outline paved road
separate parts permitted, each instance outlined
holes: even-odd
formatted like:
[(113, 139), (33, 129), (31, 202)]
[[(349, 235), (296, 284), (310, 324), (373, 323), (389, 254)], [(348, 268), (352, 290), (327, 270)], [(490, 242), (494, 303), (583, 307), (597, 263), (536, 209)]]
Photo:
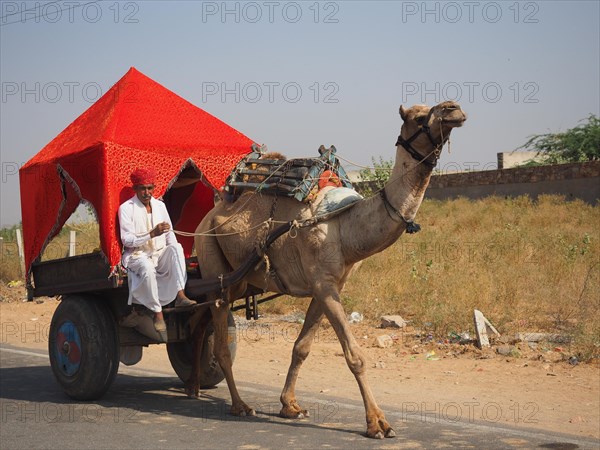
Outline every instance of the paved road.
[[(312, 411), (312, 417), (301, 421), (291, 421), (279, 418), (279, 391), (270, 387), (239, 383), (243, 399), (257, 408), (258, 416), (254, 418), (239, 418), (228, 415), (229, 396), (225, 385), (205, 391), (199, 401), (184, 397), (180, 380), (168, 374), (138, 370), (122, 366), (114, 384), (101, 401), (86, 403), (70, 401), (55, 383), (46, 353), (7, 346), (0, 349), (0, 446), (3, 450), (34, 448), (38, 449), (157, 448), (236, 448), (250, 449), (267, 448), (438, 448), (530, 448), (575, 449), (600, 448), (600, 441), (586, 440), (570, 436), (515, 429), (467, 420), (452, 422), (437, 414), (413, 415), (386, 407), (387, 416), (396, 429), (398, 437), (379, 441), (364, 438), (364, 416), (362, 404), (336, 398), (302, 396), (304, 406)], [(271, 403), (264, 403), (266, 397)]]

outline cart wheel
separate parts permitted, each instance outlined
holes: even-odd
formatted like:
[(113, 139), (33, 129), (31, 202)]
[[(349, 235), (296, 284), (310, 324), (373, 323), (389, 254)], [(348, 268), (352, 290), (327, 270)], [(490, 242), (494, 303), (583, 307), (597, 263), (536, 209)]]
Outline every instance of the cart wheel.
[[(201, 357), (200, 380), (200, 388), (204, 389), (213, 387), (224, 379), (224, 375), (213, 353), (214, 345), (214, 328), (211, 320), (208, 325), (204, 338), (203, 348)], [(181, 342), (167, 343), (167, 350), (169, 359), (173, 368), (178, 376), (184, 383), (188, 380), (191, 373), (192, 361), (192, 352), (193, 346), (191, 340), (189, 339)], [(236, 336), (236, 327), (234, 319), (230, 311), (228, 317), (228, 346), (231, 354), (232, 362), (235, 358), (237, 345)]]
[(51, 367), (56, 379), (68, 396), (77, 400), (92, 400), (100, 398), (111, 385), (117, 372), (119, 363), (119, 339), (114, 317), (106, 304), (92, 296), (73, 295), (64, 297), (53, 316), (49, 332), (49, 352)]

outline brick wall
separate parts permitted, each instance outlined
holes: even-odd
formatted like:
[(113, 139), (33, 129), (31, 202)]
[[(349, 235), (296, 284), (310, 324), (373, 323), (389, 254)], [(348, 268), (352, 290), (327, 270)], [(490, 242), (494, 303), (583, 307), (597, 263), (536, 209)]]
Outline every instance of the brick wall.
[[(542, 194), (554, 194), (563, 195), (568, 199), (578, 198), (595, 205), (600, 199), (600, 161), (593, 161), (584, 163), (576, 163), (472, 172), (464, 172), (432, 176), (429, 187), (426, 192), (426, 198), (444, 199), (455, 198), (460, 196), (476, 199), (492, 195), (507, 197), (515, 197), (521, 195), (529, 195), (534, 198)], [(363, 182), (354, 184), (358, 190), (363, 192), (367, 189), (376, 190), (374, 183)]]

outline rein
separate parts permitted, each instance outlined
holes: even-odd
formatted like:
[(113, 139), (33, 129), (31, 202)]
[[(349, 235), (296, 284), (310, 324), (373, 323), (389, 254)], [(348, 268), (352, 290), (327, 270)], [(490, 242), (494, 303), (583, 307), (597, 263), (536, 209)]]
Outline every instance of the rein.
[[(442, 133), (442, 142), (436, 143), (431, 134), (431, 130), (429, 123), (434, 112), (432, 108), (429, 112), (424, 125), (420, 126), (418, 130), (409, 138), (405, 140), (401, 135), (397, 138), (396, 146), (400, 145), (418, 162), (417, 166), (423, 164), (432, 170), (437, 164), (441, 152), (441, 148), (449, 141), (449, 135), (444, 137)], [(272, 218), (277, 199), (277, 196), (273, 205), (272, 204), (271, 218), (264, 221), (244, 231), (247, 232), (267, 225), (268, 230), (274, 224), (284, 224), (284, 226), (274, 230), (281, 233), (277, 237), (291, 231), (315, 225), (320, 222), (328, 220), (333, 217), (356, 205), (356, 203), (349, 204), (344, 207), (329, 213), (300, 221), (295, 220), (290, 222), (281, 221), (277, 221)], [(390, 202), (386, 194), (385, 187), (378, 191), (382, 198), (386, 211), (391, 219), (397, 222), (400, 221), (406, 224), (406, 231), (409, 235), (421, 231), (421, 226), (412, 220), (407, 220)], [(411, 144), (421, 133), (425, 133), (435, 150), (424, 156), (417, 152)], [(213, 233), (218, 226), (204, 233), (192, 233), (174, 230), (176, 234), (184, 236), (197, 236), (201, 235), (212, 236), (228, 236), (240, 234), (240, 232), (222, 233)], [(249, 198), (237, 211), (233, 216), (229, 217), (225, 223), (232, 219), (249, 202)], [(427, 158), (434, 153), (434, 160), (430, 162)], [(440, 118), (440, 132), (443, 121)], [(390, 183), (399, 180), (393, 178)], [(283, 167), (289, 160), (280, 166)], [(282, 231), (287, 227), (287, 231)], [(409, 170), (417, 169), (415, 167)]]

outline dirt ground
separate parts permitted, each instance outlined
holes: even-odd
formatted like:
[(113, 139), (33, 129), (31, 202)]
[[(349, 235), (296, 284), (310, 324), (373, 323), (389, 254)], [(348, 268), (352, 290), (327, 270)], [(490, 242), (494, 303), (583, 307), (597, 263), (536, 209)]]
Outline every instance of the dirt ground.
[[(392, 407), (404, 416), (428, 417), (441, 422), (458, 420), (510, 425), (588, 437), (600, 438), (600, 366), (597, 362), (573, 365), (567, 361), (567, 348), (539, 346), (534, 350), (525, 343), (518, 343), (510, 356), (500, 356), (494, 347), (481, 351), (471, 344), (459, 344), (427, 342), (410, 330), (383, 329), (358, 323), (351, 325), (368, 361), (370, 383), (378, 402)], [(270, 316), (248, 322), (240, 316), (236, 318), (238, 343), (234, 371), (237, 379), (282, 388), (285, 379), (294, 341), (301, 327), (297, 316)], [(311, 352), (300, 373), (297, 390), (308, 392), (313, 398), (322, 395), (361, 400), (355, 380), (347, 367), (339, 344), (330, 326), (326, 323), (320, 328)], [(58, 300), (46, 298), (37, 302), (23, 302), (23, 287), (10, 288), (0, 283), (0, 343), (35, 349), (47, 348), (49, 324)], [(144, 349), (144, 358), (134, 367), (173, 374), (164, 345), (155, 345)], [(391, 335), (392, 345), (387, 348), (377, 347), (376, 338), (381, 335)], [(265, 403), (277, 403), (279, 398), (268, 398)]]

